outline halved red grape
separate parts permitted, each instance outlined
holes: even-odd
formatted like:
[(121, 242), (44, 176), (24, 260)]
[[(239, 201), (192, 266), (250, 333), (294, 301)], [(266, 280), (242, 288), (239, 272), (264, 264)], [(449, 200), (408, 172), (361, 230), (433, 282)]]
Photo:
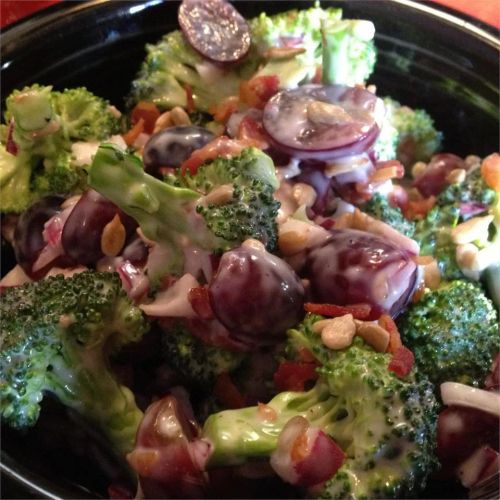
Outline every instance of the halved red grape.
[(115, 205), (94, 190), (87, 190), (82, 196), (73, 209), (64, 226), (62, 234), (62, 245), (66, 254), (79, 264), (93, 264), (104, 256), (101, 247), (101, 238), (104, 227), (118, 214), (128, 237), (137, 226), (136, 222), (129, 216), (125, 214)]
[(402, 310), (409, 300), (414, 289), (417, 276), (417, 267), (410, 254), (378, 236), (361, 231), (348, 229), (338, 230), (333, 229), (327, 241), (309, 251), (304, 272), (311, 284), (312, 298), (315, 302), (343, 305), (363, 303), (367, 303), (373, 307), (369, 319), (376, 319), (383, 313), (388, 313), (394, 317)]
[(362, 88), (339, 85), (324, 86), (320, 85), (308, 85), (294, 89), (281, 91), (269, 100), (264, 110), (263, 125), (276, 147), (297, 158), (327, 160), (364, 152), (370, 148), (379, 134), (379, 123), (383, 114), (383, 102), (372, 93)]
[(232, 5), (224, 0), (183, 0), (178, 13), (178, 21), (183, 33), (192, 47), (205, 57), (217, 63), (231, 63), (236, 62), (243, 58), (249, 50), (251, 41), (250, 29), (247, 22)]
[(245, 244), (222, 255), (217, 273), (209, 286), (210, 301), (215, 315), (231, 332), (237, 338), (249, 337), (254, 341), (268, 343), (285, 333), (287, 329), (299, 322), (303, 314), (304, 289), (300, 280), (290, 266), (281, 259), (261, 249)]
[(14, 233), (14, 239), (13, 243), (16, 259), (27, 275), (34, 279), (38, 279), (44, 275), (47, 270), (45, 267), (34, 274), (32, 267), (46, 243), (43, 237), (44, 224), (53, 216), (61, 210), (60, 206), (64, 198), (57, 196), (49, 196), (35, 203), (27, 210), (20, 215)]

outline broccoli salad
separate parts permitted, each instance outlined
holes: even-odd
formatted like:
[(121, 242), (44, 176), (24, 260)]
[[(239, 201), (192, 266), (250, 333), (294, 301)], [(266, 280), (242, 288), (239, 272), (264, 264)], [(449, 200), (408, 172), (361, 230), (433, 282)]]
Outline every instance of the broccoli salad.
[(369, 82), (376, 63), (375, 28), (370, 20), (344, 19), (341, 9), (316, 6), (246, 20), (225, 0), (183, 0), (178, 11), (179, 29), (146, 46), (146, 55), (121, 110), (84, 88), (59, 89), (34, 83), (7, 96), (0, 134), (0, 207), (2, 215), (2, 248), (12, 247), (17, 263), (1, 280), (0, 392), (2, 423), (21, 433), (40, 424), (48, 394), (90, 424), (102, 438), (122, 473), (103, 471), (111, 498), (227, 498), (244, 497), (385, 498), (420, 498), (434, 484), (433, 496), (449, 494), (438, 486), (455, 483), (466, 496), (499, 470), (500, 366), (500, 154), (460, 157), (441, 150), (442, 138), (428, 110), (409, 108)]

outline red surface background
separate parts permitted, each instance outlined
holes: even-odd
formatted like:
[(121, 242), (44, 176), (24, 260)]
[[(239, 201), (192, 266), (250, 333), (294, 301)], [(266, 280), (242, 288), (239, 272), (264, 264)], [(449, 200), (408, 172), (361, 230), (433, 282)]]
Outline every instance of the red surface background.
[[(495, 27), (500, 28), (500, 0), (434, 0), (435, 2), (465, 13)], [(61, 0), (0, 0), (0, 26), (3, 27), (27, 15), (60, 1)]]

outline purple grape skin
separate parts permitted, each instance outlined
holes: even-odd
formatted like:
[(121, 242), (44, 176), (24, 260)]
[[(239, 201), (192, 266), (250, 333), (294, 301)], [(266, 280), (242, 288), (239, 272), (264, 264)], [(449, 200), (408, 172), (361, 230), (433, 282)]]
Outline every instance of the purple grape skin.
[(65, 198), (58, 196), (49, 196), (35, 203), (27, 210), (20, 215), (14, 233), (14, 240), (13, 244), (15, 253), (16, 260), (28, 276), (34, 279), (40, 279), (47, 271), (46, 267), (35, 272), (32, 271), (32, 267), (42, 250), (46, 244), (43, 237), (44, 224), (53, 216), (61, 210), (60, 207)]
[(298, 323), (303, 316), (304, 288), (300, 280), (290, 266), (281, 259), (263, 250), (242, 246), (225, 253), (222, 257), (217, 272), (209, 286), (209, 298), (215, 316), (231, 333), (236, 338), (243, 340), (249, 338), (260, 343), (272, 343), (277, 337), (281, 337), (287, 329)]
[(204, 57), (216, 63), (234, 63), (242, 59), (249, 52), (251, 41), (250, 29), (247, 22), (230, 3), (223, 0), (183, 0), (178, 10), (178, 20), (181, 30), (191, 46)]
[(195, 150), (202, 147), (215, 138), (214, 134), (205, 128), (197, 126), (187, 125), (181, 126), (170, 127), (152, 135), (144, 147), (143, 158), (145, 169), (149, 174), (159, 177), (159, 169), (162, 167), (171, 167), (176, 168), (180, 167), (183, 162), (188, 159)]
[(105, 255), (101, 252), (101, 238), (104, 227), (118, 214), (126, 230), (128, 237), (134, 231), (137, 226), (136, 222), (129, 216), (125, 214), (115, 205), (94, 190), (88, 190), (82, 196), (73, 209), (64, 226), (62, 234), (62, 245), (66, 254), (79, 264), (87, 265), (94, 264)]
[(378, 236), (361, 231), (348, 229), (338, 230), (332, 229), (330, 238), (321, 245), (313, 248), (308, 253), (304, 270), (304, 274), (310, 281), (313, 302), (343, 305), (366, 303), (372, 306), (372, 312), (369, 319), (376, 319), (383, 313), (387, 313), (394, 317), (403, 309), (410, 299), (416, 283), (417, 275), (417, 266), (408, 253)]

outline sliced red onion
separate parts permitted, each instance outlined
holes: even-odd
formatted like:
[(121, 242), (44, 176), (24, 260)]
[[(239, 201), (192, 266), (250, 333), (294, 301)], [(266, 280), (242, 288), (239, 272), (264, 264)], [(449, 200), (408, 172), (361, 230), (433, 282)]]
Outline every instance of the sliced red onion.
[(142, 270), (127, 260), (120, 259), (116, 259), (116, 265), (115, 269), (120, 276), (123, 287), (130, 298), (134, 300), (137, 300), (145, 296), (149, 288), (149, 280)]
[(0, 281), (0, 287), (11, 287), (18, 286), (23, 284), (32, 282), (33, 280), (25, 273), (23, 269), (20, 265), (17, 265), (7, 273)]
[(469, 488), (475, 485), (479, 481), (486, 476), (485, 471), (492, 469), (493, 470), (498, 470), (500, 462), (499, 460), (500, 454), (489, 446), (482, 446), (476, 450), (473, 454), (460, 465), (457, 471), (458, 476), (463, 486)]
[(269, 100), (264, 110), (263, 125), (273, 142), (275, 147), (297, 158), (308, 159), (328, 160), (362, 153), (369, 149), (375, 141), (379, 133), (379, 123), (383, 117), (383, 102), (372, 93), (362, 88), (339, 85), (324, 86), (320, 85), (308, 85), (294, 89), (281, 91)]
[(459, 205), (460, 211), (460, 215), (464, 218), (469, 218), (483, 213), (488, 210), (488, 205), (476, 202), (464, 202)]
[(500, 417), (500, 394), (472, 387), (462, 384), (454, 382), (446, 382), (440, 385), (442, 402), (448, 406), (452, 405), (463, 406), (477, 409)]

